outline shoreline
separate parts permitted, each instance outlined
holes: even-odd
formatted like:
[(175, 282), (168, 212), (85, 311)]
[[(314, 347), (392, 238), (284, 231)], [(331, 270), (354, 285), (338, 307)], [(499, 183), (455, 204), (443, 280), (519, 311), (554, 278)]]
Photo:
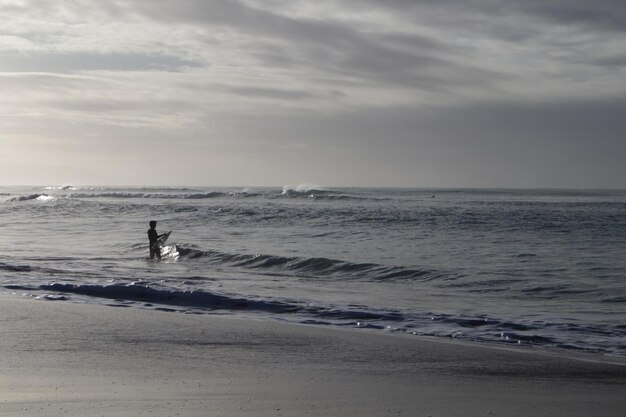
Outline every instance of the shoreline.
[[(558, 338), (550, 334), (542, 334), (527, 336), (523, 334), (516, 335), (514, 330), (503, 330), (497, 325), (510, 326), (511, 319), (492, 316), (487, 320), (484, 315), (479, 315), (473, 320), (488, 321), (492, 328), (477, 337), (470, 332), (466, 336), (463, 317), (455, 323), (455, 317), (446, 314), (428, 313), (425, 322), (423, 316), (417, 326), (426, 325), (425, 329), (414, 331), (414, 326), (394, 327), (395, 322), (383, 322), (361, 325), (359, 317), (345, 318), (341, 321), (326, 320), (323, 316), (320, 320), (290, 319), (288, 314), (283, 314), (283, 310), (288, 311), (287, 305), (279, 301), (250, 299), (227, 295), (222, 295), (200, 289), (195, 292), (166, 289), (161, 291), (143, 283), (119, 284), (75, 284), (53, 283), (34, 287), (15, 285), (4, 286), (8, 296), (18, 296), (18, 291), (24, 291), (22, 295), (50, 301), (63, 301), (93, 305), (136, 308), (152, 311), (164, 311), (174, 313), (226, 316), (248, 320), (267, 320), (282, 323), (358, 331), (371, 331), (375, 333), (440, 340), (482, 346), (550, 352), (558, 356), (578, 357), (584, 360), (626, 364), (626, 356), (615, 352), (616, 346), (603, 344), (589, 334), (587, 339), (577, 339), (573, 341), (577, 346), (566, 340), (560, 340), (561, 344), (557, 344)], [(450, 319), (456, 328), (438, 329), (429, 328), (432, 319), (434, 324), (441, 318)], [(553, 341), (551, 343), (527, 342), (534, 337)], [(244, 303), (248, 302), (259, 306), (248, 309)], [(584, 346), (586, 341), (594, 341), (593, 348)], [(523, 327), (525, 322), (518, 317), (518, 322)], [(297, 304), (291, 304), (296, 310), (302, 307)], [(622, 351), (621, 345), (617, 345), (617, 350)], [(337, 311), (327, 310), (333, 315)], [(345, 314), (353, 313), (348, 309)]]
[(171, 312), (27, 299), (16, 296), (0, 297), (0, 349), (0, 415), (9, 416), (305, 416), (379, 417), (384, 416), (586, 416), (590, 415), (621, 416), (626, 406), (626, 365), (555, 356), (548, 352), (441, 340), (285, 323), (258, 321), (218, 315), (175, 314)]
[(4, 298), (8, 298), (55, 303), (68, 303), (89, 306), (117, 308), (139, 309), (148, 312), (155, 312), (171, 314), (194, 315), (266, 323), (275, 323), (296, 326), (325, 329), (333, 331), (350, 332), (357, 334), (368, 334), (386, 337), (398, 337), (421, 342), (444, 343), (449, 343), (462, 346), (501, 350), (509, 350), (513, 352), (522, 352), (595, 363), (602, 363), (622, 366), (626, 366), (626, 356), (622, 356), (604, 352), (573, 348), (569, 349), (556, 346), (536, 345), (527, 343), (501, 342), (486, 340), (474, 340), (446, 335), (415, 334), (407, 330), (343, 326), (319, 323), (310, 323), (286, 320), (280, 318), (235, 312), (224, 313), (219, 309), (212, 310), (196, 309), (187, 310), (178, 308), (176, 304), (161, 304), (157, 302), (148, 302), (143, 306), (141, 301), (134, 300), (130, 303), (116, 304), (112, 297), (99, 298), (104, 302), (96, 303), (84, 301), (79, 298), (73, 299), (47, 294), (35, 296), (25, 294), (21, 295), (12, 291), (0, 293), (0, 301)]

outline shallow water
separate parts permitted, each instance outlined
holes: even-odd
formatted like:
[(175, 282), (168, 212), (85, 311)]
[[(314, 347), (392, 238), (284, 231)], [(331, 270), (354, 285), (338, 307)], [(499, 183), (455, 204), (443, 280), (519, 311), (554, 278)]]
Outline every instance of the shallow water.
[[(0, 287), (5, 290), (52, 301), (66, 300), (182, 311), (190, 313), (232, 314), (313, 324), (370, 328), (458, 338), (480, 342), (495, 342), (596, 351), (626, 357), (626, 191), (544, 190), (320, 189), (305, 187), (268, 189), (63, 187), (5, 187), (0, 190)], [(157, 219), (159, 232), (174, 230), (160, 262), (148, 260), (147, 231), (149, 219)]]

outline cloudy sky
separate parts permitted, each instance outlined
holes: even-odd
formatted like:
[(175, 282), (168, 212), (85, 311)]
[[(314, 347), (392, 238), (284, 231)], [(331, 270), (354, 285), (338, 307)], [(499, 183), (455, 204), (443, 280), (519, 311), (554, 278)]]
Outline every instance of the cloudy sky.
[(626, 188), (626, 3), (620, 0), (65, 0), (0, 0), (0, 184), (236, 185), (403, 186), (430, 187), (585, 187)]

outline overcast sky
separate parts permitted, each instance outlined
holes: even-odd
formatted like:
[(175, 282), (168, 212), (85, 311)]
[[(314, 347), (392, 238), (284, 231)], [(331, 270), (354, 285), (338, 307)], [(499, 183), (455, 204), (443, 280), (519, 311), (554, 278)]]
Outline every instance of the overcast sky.
[(237, 185), (400, 186), (433, 187), (585, 187), (626, 188), (626, 2), (620, 0), (51, 0), (0, 0), (0, 184)]

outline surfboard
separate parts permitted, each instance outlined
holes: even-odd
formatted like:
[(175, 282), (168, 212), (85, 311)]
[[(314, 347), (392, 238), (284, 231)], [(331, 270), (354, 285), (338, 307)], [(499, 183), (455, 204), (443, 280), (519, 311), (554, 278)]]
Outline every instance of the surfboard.
[(167, 232), (160, 237), (158, 238), (157, 242), (159, 245), (163, 245), (167, 240), (169, 237), (171, 233), (171, 231), (170, 231), (168, 232)]

